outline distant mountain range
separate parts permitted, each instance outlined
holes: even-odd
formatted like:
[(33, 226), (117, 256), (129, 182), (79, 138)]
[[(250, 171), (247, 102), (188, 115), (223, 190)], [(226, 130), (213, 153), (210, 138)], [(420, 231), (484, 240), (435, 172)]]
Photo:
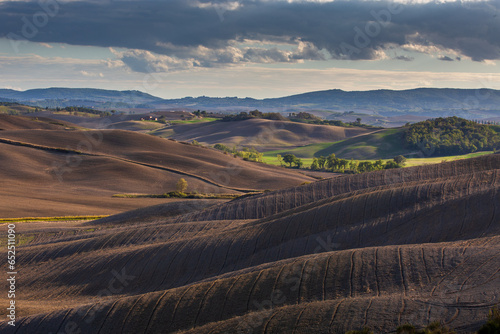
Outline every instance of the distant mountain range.
[(0, 101), (10, 102), (15, 101), (20, 103), (42, 107), (55, 107), (78, 106), (101, 108), (133, 108), (138, 105), (147, 104), (163, 101), (163, 99), (138, 91), (123, 91), (83, 88), (49, 88), (47, 89), (36, 89), (21, 91), (6, 89), (0, 89)]
[(397, 91), (391, 90), (356, 91), (349, 92), (336, 89), (312, 92), (284, 97), (263, 99), (228, 97), (188, 97), (177, 99), (164, 99), (138, 91), (121, 91), (94, 89), (49, 88), (23, 91), (0, 89), (0, 101), (15, 101), (26, 104), (43, 107), (87, 106), (101, 109), (114, 109), (129, 110), (134, 108), (155, 110), (176, 109), (234, 112), (256, 109), (263, 111), (273, 111), (287, 113), (291, 112), (310, 111), (328, 118), (334, 118), (340, 114), (357, 113), (376, 115), (383, 117), (391, 117), (403, 115), (415, 115), (429, 117), (456, 115), (467, 118), (484, 118), (495, 119), (500, 118), (500, 91), (489, 89), (448, 89), (424, 88)]

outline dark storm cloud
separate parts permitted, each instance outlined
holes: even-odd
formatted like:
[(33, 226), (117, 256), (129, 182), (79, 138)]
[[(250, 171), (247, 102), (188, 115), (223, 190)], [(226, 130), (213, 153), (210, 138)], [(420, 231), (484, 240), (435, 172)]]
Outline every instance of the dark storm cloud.
[[(376, 59), (384, 49), (410, 45), (454, 50), (459, 55), (469, 57), (476, 61), (500, 58), (500, 21), (497, 8), (500, 1), (412, 4), (397, 5), (382, 1), (338, 1), (326, 3), (245, 0), (234, 2), (180, 0), (75, 1), (58, 3), (54, 0), (41, 0), (46, 4), (59, 4), (44, 18), (40, 3), (32, 1), (0, 1), (0, 36), (16, 39), (21, 37), (38, 42), (56, 42), (77, 45), (86, 45), (146, 50), (171, 57), (196, 59), (198, 66), (211, 66), (218, 63), (232, 63), (240, 61), (269, 62), (289, 62), (304, 59), (325, 59), (324, 49), (334, 59)], [(302, 46), (287, 53), (275, 47), (252, 46), (244, 48), (234, 43), (248, 40)]]

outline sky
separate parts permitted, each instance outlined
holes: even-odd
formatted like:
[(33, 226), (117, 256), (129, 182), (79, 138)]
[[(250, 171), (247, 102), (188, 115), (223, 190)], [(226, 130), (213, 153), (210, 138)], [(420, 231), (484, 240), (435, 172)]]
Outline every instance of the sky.
[(95, 0), (66, 0), (8, 1), (0, 0), (0, 87), (20, 90), (54, 87), (95, 88), (123, 90), (138, 90), (165, 98), (178, 98), (188, 96), (231, 96), (260, 98), (284, 96), (317, 90), (340, 89), (351, 91), (381, 89), (408, 89), (420, 87), (481, 88), (500, 89), (500, 0), (487, 1), (325, 0)]

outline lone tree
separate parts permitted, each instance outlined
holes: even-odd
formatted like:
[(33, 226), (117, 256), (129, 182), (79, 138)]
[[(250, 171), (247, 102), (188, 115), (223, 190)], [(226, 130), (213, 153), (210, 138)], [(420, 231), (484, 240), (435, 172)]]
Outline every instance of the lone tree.
[(183, 178), (180, 178), (177, 183), (176, 186), (176, 188), (177, 192), (184, 193), (187, 189), (188, 185), (187, 181)]
[(292, 154), (286, 154), (283, 156), (283, 160), (286, 164), (287, 162), (292, 168), (292, 164), (295, 163), (296, 163), (297, 158)]

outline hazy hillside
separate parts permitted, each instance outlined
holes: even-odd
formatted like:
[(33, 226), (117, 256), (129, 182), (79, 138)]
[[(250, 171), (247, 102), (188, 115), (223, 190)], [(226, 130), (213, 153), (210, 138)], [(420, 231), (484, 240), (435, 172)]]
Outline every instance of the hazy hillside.
[[(57, 332), (65, 328), (77, 328), (83, 333), (259, 333), (276, 332), (299, 333), (341, 333), (368, 325), (378, 333), (391, 333), (398, 325), (410, 322), (420, 327), (439, 319), (463, 334), (475, 331), (485, 321), (488, 310), (500, 300), (500, 197), (500, 154), (486, 157), (436, 165), (347, 176), (237, 200), (201, 210), (191, 206), (190, 213), (172, 217), (157, 215), (158, 207), (142, 211), (82, 224), (34, 226), (21, 232), (25, 244), (19, 248), (18, 266), (23, 268), (24, 274), (19, 276), (20, 291), (17, 299), (22, 315), (15, 333)], [(4, 321), (0, 326), (1, 332), (14, 333)]]
[(85, 88), (49, 88), (47, 89), (36, 89), (20, 91), (0, 89), (0, 100), (8, 99), (11, 101), (15, 101), (43, 107), (51, 107), (82, 106), (105, 108), (119, 107), (124, 108), (133, 108), (140, 104), (156, 102), (163, 99), (138, 91), (120, 91)]
[[(396, 91), (389, 90), (357, 91), (348, 92), (336, 89), (332, 90), (312, 92), (285, 97), (259, 100), (254, 99), (222, 98), (211, 98), (205, 97), (158, 101), (154, 104), (173, 107), (190, 106), (190, 108), (223, 109), (229, 109), (238, 107), (257, 108), (262, 111), (306, 111), (323, 110), (343, 113), (349, 111), (353, 111), (384, 116), (399, 116), (407, 114), (431, 117), (441, 116), (442, 117), (455, 115), (467, 118), (498, 117), (500, 112), (500, 94), (498, 90), (484, 89), (479, 90), (469, 89), (449, 89), (421, 88), (417, 89)], [(478, 100), (477, 96), (486, 97)], [(339, 117), (333, 114), (330, 118)]]
[(134, 108), (143, 108), (143, 113), (147, 110), (183, 109), (194, 110), (201, 109), (230, 112), (245, 111), (256, 109), (284, 113), (303, 111), (309, 111), (329, 119), (351, 120), (349, 112), (371, 115), (365, 118), (371, 124), (390, 124), (401, 125), (418, 117), (435, 117), (458, 116), (470, 119), (486, 118), (493, 119), (500, 117), (500, 94), (498, 90), (484, 89), (447, 89), (425, 88), (398, 91), (388, 90), (358, 91), (343, 91), (338, 89), (305, 93), (286, 97), (263, 99), (228, 97), (188, 97), (177, 99), (163, 99), (136, 91), (116, 91), (88, 89), (50, 88), (23, 91), (0, 90), (0, 100), (16, 101), (45, 107), (88, 106), (107, 109), (116, 108), (130, 111)]

